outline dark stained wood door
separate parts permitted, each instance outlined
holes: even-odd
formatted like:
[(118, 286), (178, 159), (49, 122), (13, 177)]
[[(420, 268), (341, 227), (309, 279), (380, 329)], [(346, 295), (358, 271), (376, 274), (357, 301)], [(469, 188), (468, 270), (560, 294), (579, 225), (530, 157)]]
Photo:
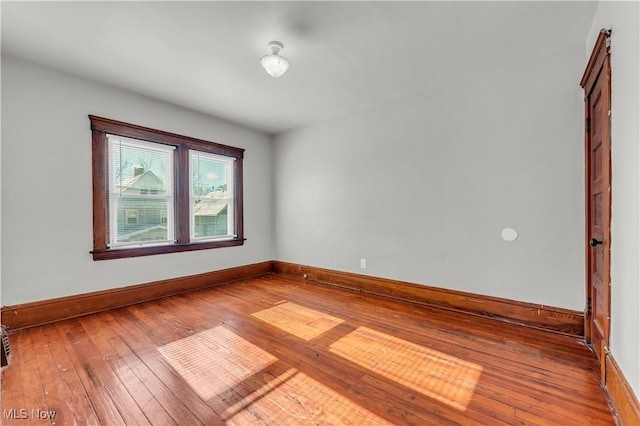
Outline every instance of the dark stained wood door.
[(610, 236), (611, 192), (610, 117), (611, 113), (610, 88), (609, 31), (602, 30), (600, 34), (580, 85), (585, 89), (585, 129), (586, 193), (586, 261), (587, 269), (586, 274), (587, 310), (585, 320), (586, 339), (594, 351), (601, 365), (601, 375), (603, 380), (605, 373), (605, 358), (608, 351), (610, 327), (610, 296), (611, 292), (610, 271)]

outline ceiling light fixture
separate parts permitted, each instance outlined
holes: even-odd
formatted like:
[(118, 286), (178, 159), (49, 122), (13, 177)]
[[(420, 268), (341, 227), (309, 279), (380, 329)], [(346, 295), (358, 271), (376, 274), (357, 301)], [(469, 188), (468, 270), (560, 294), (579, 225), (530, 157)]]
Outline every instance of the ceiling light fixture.
[(271, 75), (272, 77), (277, 78), (281, 76), (286, 72), (290, 65), (289, 60), (277, 54), (284, 48), (283, 44), (278, 41), (272, 41), (267, 44), (272, 49), (272, 53), (264, 56), (260, 59), (260, 63), (267, 73)]

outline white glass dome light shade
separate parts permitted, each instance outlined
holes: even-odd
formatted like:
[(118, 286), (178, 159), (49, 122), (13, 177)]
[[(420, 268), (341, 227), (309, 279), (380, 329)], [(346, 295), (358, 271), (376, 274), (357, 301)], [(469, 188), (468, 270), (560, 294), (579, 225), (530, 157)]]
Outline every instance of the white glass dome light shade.
[(260, 62), (262, 66), (268, 74), (275, 78), (282, 76), (286, 72), (290, 65), (290, 63), (288, 59), (277, 54), (283, 47), (282, 43), (275, 41), (271, 41), (268, 45), (272, 50), (272, 54), (266, 55), (261, 58)]
[(273, 77), (277, 78), (281, 76), (286, 72), (289, 67), (290, 63), (287, 59), (276, 54), (272, 54), (270, 55), (266, 55), (261, 58), (260, 62), (263, 67), (266, 71), (269, 74)]

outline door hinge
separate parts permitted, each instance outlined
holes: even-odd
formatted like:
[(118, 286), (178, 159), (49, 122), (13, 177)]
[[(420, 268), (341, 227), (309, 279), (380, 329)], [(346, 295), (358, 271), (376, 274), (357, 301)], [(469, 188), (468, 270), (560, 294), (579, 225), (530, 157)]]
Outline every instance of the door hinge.
[(591, 121), (590, 117), (587, 117), (585, 120), (585, 129), (586, 133), (589, 133), (590, 131), (590, 125)]
[(586, 309), (586, 315), (589, 316), (591, 315), (592, 304), (592, 300), (591, 297), (589, 297), (587, 298)]
[(605, 46), (608, 48), (612, 47), (611, 46), (611, 38), (612, 30), (610, 29), (608, 29), (604, 31), (605, 37)]

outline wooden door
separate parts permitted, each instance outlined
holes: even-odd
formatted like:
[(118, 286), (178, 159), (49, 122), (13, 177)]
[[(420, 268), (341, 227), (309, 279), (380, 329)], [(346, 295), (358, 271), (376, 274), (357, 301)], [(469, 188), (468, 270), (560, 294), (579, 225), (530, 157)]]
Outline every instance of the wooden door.
[(601, 30), (581, 83), (585, 91), (585, 150), (586, 192), (586, 278), (587, 307), (585, 318), (585, 326), (586, 340), (591, 346), (601, 366), (602, 380), (605, 374), (605, 357), (608, 352), (610, 325), (610, 296), (611, 292), (610, 271), (610, 227), (611, 205), (611, 156), (610, 117), (611, 113), (610, 88), (609, 31)]

